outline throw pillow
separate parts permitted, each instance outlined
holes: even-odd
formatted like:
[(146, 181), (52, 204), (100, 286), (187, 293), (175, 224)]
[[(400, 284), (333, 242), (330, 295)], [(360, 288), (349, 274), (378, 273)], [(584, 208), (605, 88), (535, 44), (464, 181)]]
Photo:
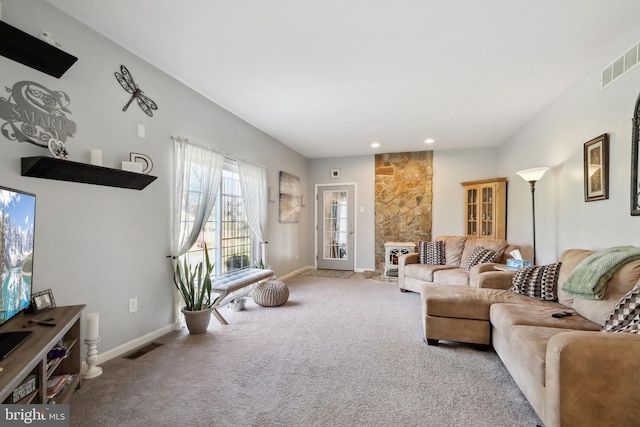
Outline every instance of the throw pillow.
[(470, 270), (474, 266), (478, 264), (495, 262), (497, 259), (499, 254), (496, 252), (479, 246), (474, 249), (469, 256), (467, 260), (463, 266), (463, 269)]
[(549, 264), (549, 265), (525, 267), (517, 271), (512, 278), (512, 286), (508, 289), (512, 292), (548, 301), (553, 301), (557, 300), (557, 285), (558, 273), (562, 263)]
[(419, 241), (418, 247), (419, 251), (419, 263), (423, 264), (432, 265), (445, 265), (445, 241), (436, 241), (432, 242), (426, 241)]
[(602, 326), (602, 331), (607, 332), (620, 332), (640, 334), (640, 283), (637, 283), (628, 293), (623, 296)]

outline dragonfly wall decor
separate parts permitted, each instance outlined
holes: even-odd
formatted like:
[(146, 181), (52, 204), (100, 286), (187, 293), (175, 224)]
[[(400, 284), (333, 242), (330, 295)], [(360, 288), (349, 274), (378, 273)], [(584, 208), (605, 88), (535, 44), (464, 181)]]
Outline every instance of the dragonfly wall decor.
[(116, 78), (125, 91), (133, 95), (132, 96), (122, 110), (126, 111), (135, 98), (139, 106), (148, 116), (152, 117), (153, 115), (152, 110), (157, 110), (158, 108), (155, 102), (145, 95), (144, 96), (143, 92), (135, 82), (128, 69), (123, 65), (120, 66), (121, 73), (117, 72), (114, 73)]

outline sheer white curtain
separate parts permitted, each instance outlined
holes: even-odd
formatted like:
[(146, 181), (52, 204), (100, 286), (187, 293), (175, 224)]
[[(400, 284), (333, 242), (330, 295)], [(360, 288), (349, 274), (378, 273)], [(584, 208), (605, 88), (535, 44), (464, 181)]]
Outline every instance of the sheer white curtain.
[(260, 245), (261, 251), (260, 255), (263, 263), (267, 265), (266, 252), (267, 237), (266, 239), (268, 193), (266, 168), (240, 160), (238, 160), (238, 170), (241, 188), (242, 197), (248, 219), (249, 224)]
[[(176, 139), (174, 143), (174, 193), (173, 198), (171, 252), (174, 269), (180, 256), (185, 254), (195, 243), (204, 224), (212, 211), (220, 185), (224, 163), (224, 156), (211, 150), (191, 144), (181, 139)], [(176, 311), (175, 320), (177, 325), (180, 314), (179, 307), (179, 297), (176, 290)]]
[(175, 170), (174, 183), (173, 228), (171, 247), (171, 254), (174, 259), (186, 253), (195, 243), (204, 223), (210, 216), (220, 185), (224, 163), (224, 156), (211, 150), (178, 140), (175, 142), (174, 165)]

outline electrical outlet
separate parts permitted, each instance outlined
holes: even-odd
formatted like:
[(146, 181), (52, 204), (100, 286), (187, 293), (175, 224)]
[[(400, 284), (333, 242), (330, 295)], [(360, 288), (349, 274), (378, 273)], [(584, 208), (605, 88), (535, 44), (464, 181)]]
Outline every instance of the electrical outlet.
[(129, 312), (130, 314), (136, 312), (138, 309), (138, 302), (137, 298), (133, 298), (129, 299)]

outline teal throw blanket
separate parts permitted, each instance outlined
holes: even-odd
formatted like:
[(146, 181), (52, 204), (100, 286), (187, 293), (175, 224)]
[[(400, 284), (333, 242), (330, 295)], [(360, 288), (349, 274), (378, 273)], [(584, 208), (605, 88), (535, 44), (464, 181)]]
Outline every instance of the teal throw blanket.
[(604, 296), (606, 289), (607, 282), (615, 273), (619, 269), (626, 263), (640, 259), (640, 248), (632, 246), (611, 247), (594, 253), (580, 262), (569, 275), (560, 288), (569, 295), (580, 298), (596, 300), (601, 300)]

